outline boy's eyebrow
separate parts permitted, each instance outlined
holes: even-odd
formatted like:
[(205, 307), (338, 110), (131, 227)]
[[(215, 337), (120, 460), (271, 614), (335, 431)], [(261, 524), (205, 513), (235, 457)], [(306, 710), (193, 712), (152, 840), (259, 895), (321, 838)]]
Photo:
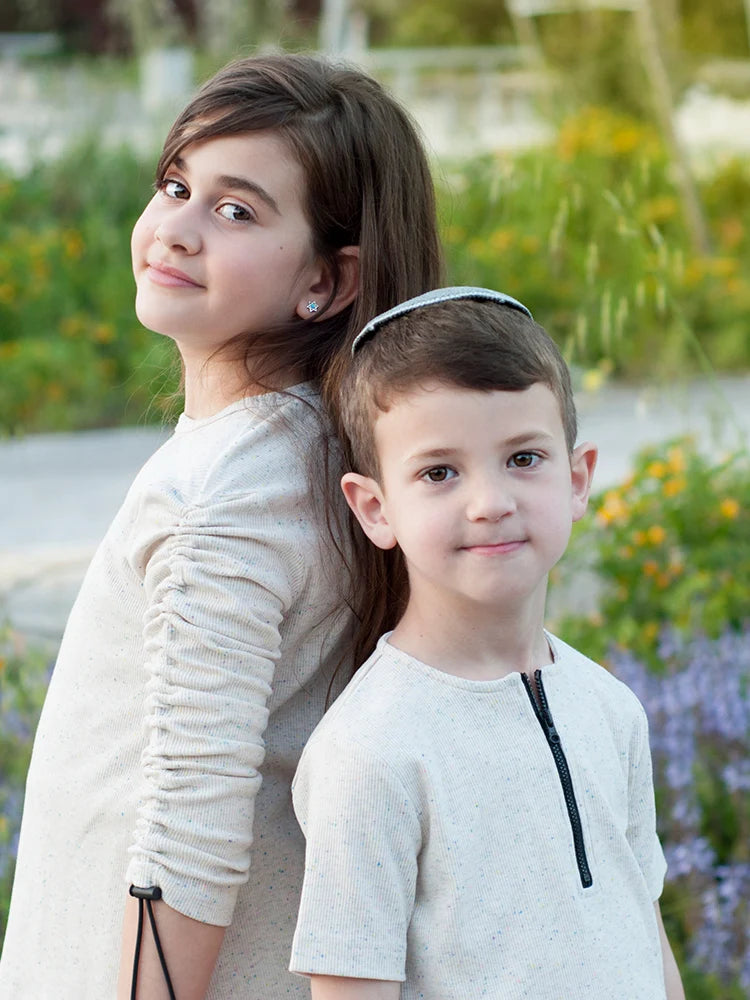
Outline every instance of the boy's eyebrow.
[(548, 431), (540, 429), (533, 429), (531, 430), (522, 432), (514, 436), (503, 441), (503, 446), (515, 447), (539, 440), (554, 440), (554, 435)]
[[(528, 430), (498, 442), (504, 448), (512, 448), (531, 445), (534, 441), (545, 441), (554, 440), (554, 435), (547, 431), (539, 429)], [(408, 456), (408, 461), (420, 461), (432, 459), (450, 458), (461, 452), (462, 447), (437, 447), (435, 448), (428, 448)]]
[[(231, 175), (221, 174), (216, 179), (218, 186), (241, 190), (257, 196), (277, 215), (281, 215), (279, 207), (275, 199), (259, 184), (244, 177)], [(175, 166), (181, 170), (186, 170), (186, 163), (181, 157), (177, 156), (174, 160)]]
[(459, 449), (451, 448), (428, 448), (420, 452), (408, 456), (408, 461), (423, 461), (429, 459), (433, 459), (448, 458), (456, 455)]

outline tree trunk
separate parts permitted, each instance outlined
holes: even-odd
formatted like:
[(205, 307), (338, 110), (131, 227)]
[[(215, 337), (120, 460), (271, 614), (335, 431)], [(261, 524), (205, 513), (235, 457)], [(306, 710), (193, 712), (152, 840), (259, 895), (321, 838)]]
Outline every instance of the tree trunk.
[(710, 238), (696, 184), (691, 171), (686, 150), (675, 128), (673, 99), (670, 80), (661, 49), (656, 21), (651, 0), (642, 0), (635, 13), (646, 72), (650, 80), (657, 114), (661, 123), (665, 138), (677, 171), (677, 180), (694, 251), (705, 256), (710, 253)]

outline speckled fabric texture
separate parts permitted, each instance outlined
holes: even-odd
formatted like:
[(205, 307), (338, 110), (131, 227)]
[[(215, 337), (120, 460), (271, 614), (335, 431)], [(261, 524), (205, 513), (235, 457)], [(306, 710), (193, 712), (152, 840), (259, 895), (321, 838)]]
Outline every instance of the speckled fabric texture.
[(402, 981), (401, 1000), (522, 1000), (665, 1000), (662, 961), (653, 903), (661, 893), (666, 864), (655, 831), (653, 784), (645, 714), (634, 695), (609, 673), (552, 636), (555, 662), (541, 670), (547, 699), (570, 768), (593, 885), (583, 888), (560, 777), (519, 672), (493, 681), (472, 681), (433, 669), (391, 646), (385, 638), (323, 720), (303, 753), (293, 788), (295, 809), (307, 839), (304, 889), (290, 967), (298, 972)]
[(105, 1000), (115, 995), (123, 909), (128, 883), (160, 886), (167, 904), (200, 921), (230, 925), (208, 997), (253, 1000), (309, 995), (308, 984), (286, 971), (302, 875), (303, 841), (291, 809), (290, 782), (304, 742), (322, 713), (332, 666), (339, 658), (348, 616), (340, 612), (341, 565), (334, 563), (320, 509), (309, 494), (308, 455), (322, 468), (321, 422), (316, 394), (307, 385), (290, 390), (298, 399), (277, 393), (244, 400), (203, 421), (181, 418), (174, 435), (143, 467), (92, 562), (69, 621), (37, 735), (29, 778), (10, 921), (0, 972), (0, 996)]

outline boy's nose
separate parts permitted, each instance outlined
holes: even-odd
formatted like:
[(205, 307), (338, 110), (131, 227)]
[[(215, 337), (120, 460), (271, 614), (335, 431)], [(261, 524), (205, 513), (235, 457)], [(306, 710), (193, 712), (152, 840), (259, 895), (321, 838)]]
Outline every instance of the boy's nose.
[(174, 212), (167, 218), (162, 220), (155, 230), (155, 238), (170, 250), (176, 250), (191, 255), (197, 253), (200, 249), (202, 241), (199, 230), (184, 208), (182, 212)]
[(495, 477), (479, 482), (475, 482), (471, 487), (466, 509), (466, 516), (471, 521), (485, 520), (492, 521), (498, 521), (516, 510), (516, 503), (512, 493), (500, 479)]

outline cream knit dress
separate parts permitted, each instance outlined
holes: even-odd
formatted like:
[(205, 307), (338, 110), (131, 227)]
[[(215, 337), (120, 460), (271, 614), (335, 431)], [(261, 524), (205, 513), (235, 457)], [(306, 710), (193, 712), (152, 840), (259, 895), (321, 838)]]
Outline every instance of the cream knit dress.
[(350, 619), (341, 610), (342, 567), (334, 561), (319, 507), (309, 494), (310, 455), (322, 471), (324, 463), (318, 400), (310, 386), (297, 386), (289, 395), (274, 393), (241, 401), (205, 421), (181, 417), (173, 437), (145, 464), (95, 556), (69, 620), (37, 734), (29, 777), (9, 925), (0, 970), (0, 996), (41, 1000), (104, 1000), (115, 996), (123, 910), (129, 883), (160, 886), (167, 904), (194, 919), (229, 926), (208, 997), (253, 1000), (309, 995), (305, 981), (286, 972), (302, 874), (303, 844), (291, 807), (290, 782), (305, 740), (323, 712), (326, 689)]

